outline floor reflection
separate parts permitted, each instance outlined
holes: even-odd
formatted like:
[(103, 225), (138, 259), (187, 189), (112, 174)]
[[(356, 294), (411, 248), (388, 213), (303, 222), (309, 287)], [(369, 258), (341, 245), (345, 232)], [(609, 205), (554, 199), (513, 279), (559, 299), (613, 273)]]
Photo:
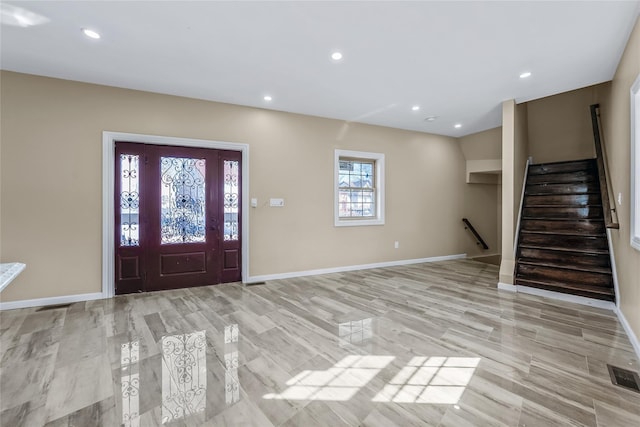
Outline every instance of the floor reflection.
[[(161, 337), (161, 392), (162, 396), (161, 417), (162, 424), (170, 423), (198, 413), (204, 413), (206, 409), (207, 393), (207, 353), (206, 330), (185, 334), (169, 335)], [(122, 409), (122, 419), (121, 424), (125, 427), (140, 427), (140, 395), (141, 385), (139, 364), (140, 360), (139, 340), (134, 340), (121, 344), (120, 360)], [(225, 404), (233, 404), (240, 401), (240, 385), (238, 376), (239, 356), (238, 348), (239, 340), (239, 324), (225, 326), (224, 334)]]
[(133, 341), (121, 344), (121, 384), (122, 406), (122, 424), (126, 427), (139, 427), (139, 392), (140, 388), (139, 369), (138, 363), (139, 361), (139, 341)]
[(205, 330), (187, 334), (164, 336), (162, 342), (162, 424), (168, 423), (177, 420), (186, 416), (204, 411), (206, 404), (207, 373), (206, 358), (206, 343)]
[(224, 335), (225, 351), (224, 357), (225, 361), (225, 400), (226, 404), (230, 404), (238, 402), (240, 399), (240, 388), (238, 376), (238, 351), (239, 329), (238, 324), (233, 324), (225, 327)]
[(371, 351), (372, 340), (373, 336), (373, 319), (371, 318), (364, 319), (346, 322), (338, 324), (338, 343), (340, 347), (345, 347), (349, 345), (356, 345), (365, 349)]

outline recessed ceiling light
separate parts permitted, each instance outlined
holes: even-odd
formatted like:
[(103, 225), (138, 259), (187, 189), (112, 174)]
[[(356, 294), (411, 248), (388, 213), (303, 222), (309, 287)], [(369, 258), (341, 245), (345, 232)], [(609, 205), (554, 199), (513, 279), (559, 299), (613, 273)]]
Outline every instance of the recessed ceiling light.
[(331, 54), (331, 59), (335, 61), (339, 61), (343, 58), (343, 54), (341, 52), (337, 51), (336, 51)]
[(462, 124), (458, 123), (454, 125), (454, 128), (458, 129), (462, 127)]
[(414, 105), (412, 108), (413, 111), (417, 111), (420, 110), (420, 106), (418, 105)]
[(266, 95), (262, 98), (266, 101), (268, 101), (266, 102), (272, 101), (272, 97), (270, 95)]
[(431, 122), (435, 121), (438, 117), (439, 116), (429, 116), (424, 119), (424, 121)]
[(83, 28), (82, 31), (84, 35), (90, 38), (95, 39), (99, 39), (101, 38), (100, 34), (93, 30), (87, 28)]
[(522, 79), (530, 77), (533, 74), (530, 72), (524, 72), (518, 76)]

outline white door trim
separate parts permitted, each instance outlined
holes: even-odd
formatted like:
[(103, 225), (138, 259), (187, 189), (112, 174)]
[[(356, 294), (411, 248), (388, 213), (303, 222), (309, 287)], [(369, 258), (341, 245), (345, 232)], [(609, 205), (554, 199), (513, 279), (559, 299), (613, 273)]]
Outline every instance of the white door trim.
[(242, 153), (242, 168), (241, 172), (242, 184), (242, 198), (241, 202), (242, 212), (242, 246), (241, 250), (242, 264), (242, 280), (246, 283), (249, 278), (249, 212), (248, 208), (249, 182), (249, 144), (195, 139), (105, 131), (103, 131), (102, 188), (102, 201), (103, 205), (102, 214), (102, 292), (103, 298), (111, 298), (115, 295), (114, 266), (115, 243), (114, 238), (114, 226), (115, 208), (114, 204), (115, 178), (115, 141), (122, 141), (159, 145), (166, 145), (215, 149), (239, 151)]

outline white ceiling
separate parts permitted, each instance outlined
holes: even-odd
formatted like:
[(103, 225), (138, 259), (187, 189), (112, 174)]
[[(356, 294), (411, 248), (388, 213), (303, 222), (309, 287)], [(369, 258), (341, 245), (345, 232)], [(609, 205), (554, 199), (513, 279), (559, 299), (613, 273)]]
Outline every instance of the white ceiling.
[[(521, 102), (611, 80), (640, 8), (640, 1), (535, 2), (212, 2), (50, 1), (44, 2), (2, 1), (0, 68), (7, 70), (298, 113), (453, 136), (461, 136), (501, 125), (501, 101), (511, 98)], [(16, 26), (15, 6), (32, 13), (17, 23), (29, 21), (38, 25)], [(99, 41), (86, 38), (80, 31), (82, 27), (93, 28), (103, 36)], [(345, 55), (340, 63), (332, 63), (329, 55), (336, 49)], [(518, 78), (524, 70), (534, 73), (527, 79)], [(270, 104), (262, 100), (265, 93), (274, 97)], [(434, 122), (423, 121), (428, 116), (440, 116)], [(419, 111), (411, 111), (413, 104), (422, 106)]]

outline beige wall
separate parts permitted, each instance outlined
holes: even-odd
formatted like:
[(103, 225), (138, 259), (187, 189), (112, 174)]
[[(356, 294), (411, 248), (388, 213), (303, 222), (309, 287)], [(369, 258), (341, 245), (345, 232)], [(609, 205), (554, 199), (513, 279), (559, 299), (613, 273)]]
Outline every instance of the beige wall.
[[(250, 211), (250, 276), (464, 253), (469, 244), (461, 222), (465, 207), (464, 158), (457, 140), (453, 138), (231, 105), (6, 72), (1, 73), (1, 234), (1, 262), (21, 261), (27, 264), (26, 270), (0, 295), (3, 302), (101, 291), (101, 146), (103, 130), (246, 143), (250, 144), (250, 197), (258, 197), (260, 206)], [(386, 154), (386, 224), (379, 227), (333, 227), (333, 157), (335, 148), (380, 152)], [(285, 198), (285, 208), (268, 208), (264, 203), (271, 197)], [(394, 249), (394, 241), (400, 241), (400, 249)]]
[(513, 284), (515, 260), (514, 253), (514, 240), (517, 223), (528, 150), (527, 127), (527, 104), (516, 105), (514, 100), (503, 101), (502, 152), (502, 189), (501, 198), (502, 214), (501, 241), (502, 259), (500, 269), (499, 282), (506, 284)]
[(531, 101), (527, 103), (529, 155), (533, 157), (534, 163), (542, 163), (575, 160), (595, 157), (594, 144), (590, 112), (590, 105), (601, 102), (609, 91), (609, 83), (604, 83)]
[[(473, 183), (465, 185), (464, 208), (465, 215), (471, 222), (490, 248), (486, 251), (477, 245), (471, 233), (467, 233), (465, 252), (471, 257), (475, 257), (490, 254), (501, 254), (501, 242), (499, 237), (501, 225), (499, 216), (501, 207), (499, 201), (501, 185)], [(501, 127), (465, 136), (458, 140), (466, 161), (476, 161), (501, 159), (502, 142), (501, 144), (502, 132)]]
[(459, 139), (460, 145), (466, 160), (483, 160), (502, 159), (502, 127), (497, 127), (492, 129), (491, 129), (462, 137)]
[(611, 85), (611, 96), (602, 105), (603, 131), (614, 195), (622, 194), (622, 205), (616, 204), (620, 226), (619, 230), (612, 230), (613, 251), (615, 256), (620, 295), (620, 308), (635, 333), (636, 338), (640, 339), (640, 252), (630, 247), (630, 87), (640, 72), (640, 20), (638, 20), (619, 64)]
[(482, 247), (476, 244), (476, 240), (470, 232), (465, 233), (465, 252), (470, 257), (474, 257), (499, 254), (501, 253), (500, 245), (501, 243), (498, 238), (498, 190), (500, 186), (493, 184), (465, 184), (464, 201), (464, 215), (471, 223), (485, 241), (490, 248), (484, 251)]

